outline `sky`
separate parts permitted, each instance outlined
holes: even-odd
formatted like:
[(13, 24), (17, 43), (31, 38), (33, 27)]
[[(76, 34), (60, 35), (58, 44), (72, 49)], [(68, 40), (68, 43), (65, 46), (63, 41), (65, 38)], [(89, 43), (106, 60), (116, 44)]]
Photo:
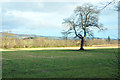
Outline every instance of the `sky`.
[[(96, 6), (100, 9), (109, 2), (106, 2), (106, 0), (69, 0), (70, 1), (66, 0), (57, 0), (59, 1), (52, 0), (48, 1), (48, 0), (43, 1), (41, 0), (40, 1), (36, 0), (32, 1), (34, 0), (27, 1), (27, 0), (18, 1), (16, 0), (10, 1), (12, 0), (2, 0), (0, 3), (1, 4), (0, 9), (1, 18), (0, 22), (2, 22), (2, 24), (0, 24), (1, 27), (0, 32), (6, 31), (10, 31), (14, 33), (21, 34), (33, 34), (45, 36), (62, 36), (62, 34), (61, 33), (65, 26), (62, 25), (63, 19), (70, 17), (73, 13), (74, 9), (78, 6), (80, 6), (86, 3), (90, 3)], [(103, 24), (107, 29), (107, 30), (100, 32), (96, 30), (94, 31), (94, 35), (95, 37), (106, 38), (109, 36), (112, 38), (117, 39), (118, 35), (118, 13), (119, 12), (115, 11), (114, 5), (116, 4), (112, 4), (110, 5), (100, 12), (99, 17), (99, 22)], [(108, 0), (111, 1), (113, 0)]]

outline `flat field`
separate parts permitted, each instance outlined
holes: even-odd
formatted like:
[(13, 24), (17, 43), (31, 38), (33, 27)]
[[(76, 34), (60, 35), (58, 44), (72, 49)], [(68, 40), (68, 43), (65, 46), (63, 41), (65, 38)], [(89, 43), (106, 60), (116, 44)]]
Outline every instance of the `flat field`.
[(3, 78), (115, 78), (118, 74), (117, 75), (118, 71), (117, 58), (116, 56), (118, 52), (118, 49), (116, 48), (106, 48), (104, 49), (86, 49), (85, 51), (69, 50), (71, 49), (65, 50), (39, 50), (13, 51), (3, 51), (2, 54), (2, 63), (3, 67), (2, 74)]

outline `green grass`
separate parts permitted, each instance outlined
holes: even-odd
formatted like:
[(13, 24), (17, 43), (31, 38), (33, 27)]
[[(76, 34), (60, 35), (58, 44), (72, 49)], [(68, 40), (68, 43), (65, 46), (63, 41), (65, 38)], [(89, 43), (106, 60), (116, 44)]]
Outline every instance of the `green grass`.
[(66, 50), (48, 50), (30, 51), (3, 51), (3, 55), (2, 53), (3, 59), (3, 78), (114, 78), (117, 73), (117, 66), (115, 61), (113, 64), (113, 60), (117, 61), (116, 60), (115, 53), (118, 53), (117, 49), (91, 49), (89, 50), (84, 51)]

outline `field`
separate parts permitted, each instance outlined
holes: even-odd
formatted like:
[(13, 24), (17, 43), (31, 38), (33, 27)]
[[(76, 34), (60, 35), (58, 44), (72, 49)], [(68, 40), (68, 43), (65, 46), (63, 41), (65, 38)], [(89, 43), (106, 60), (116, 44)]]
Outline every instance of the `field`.
[(117, 62), (116, 54), (118, 53), (118, 49), (116, 48), (108, 48), (104, 49), (88, 49), (84, 51), (70, 50), (71, 49), (67, 50), (30, 50), (24, 51), (26, 50), (20, 51), (4, 51), (2, 52), (3, 68), (2, 74), (3, 78), (114, 78), (118, 75)]

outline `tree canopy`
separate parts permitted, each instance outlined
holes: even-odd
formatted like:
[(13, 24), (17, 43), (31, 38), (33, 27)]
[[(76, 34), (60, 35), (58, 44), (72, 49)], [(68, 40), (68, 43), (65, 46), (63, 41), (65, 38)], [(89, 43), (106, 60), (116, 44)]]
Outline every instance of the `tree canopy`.
[(99, 23), (98, 14), (100, 13), (98, 9), (94, 6), (90, 4), (86, 4), (82, 6), (77, 6), (75, 10), (74, 11), (73, 15), (72, 15), (68, 18), (64, 19), (63, 25), (64, 24), (67, 28), (68, 29), (64, 31), (64, 33), (69, 34), (73, 33), (75, 35), (75, 39), (77, 37), (81, 39), (82, 43), (81, 41), (81, 46), (82, 50), (83, 48), (82, 49), (84, 41), (86, 37), (87, 36), (93, 36), (93, 30), (99, 29), (97, 30), (103, 30), (105, 29), (101, 23)]

